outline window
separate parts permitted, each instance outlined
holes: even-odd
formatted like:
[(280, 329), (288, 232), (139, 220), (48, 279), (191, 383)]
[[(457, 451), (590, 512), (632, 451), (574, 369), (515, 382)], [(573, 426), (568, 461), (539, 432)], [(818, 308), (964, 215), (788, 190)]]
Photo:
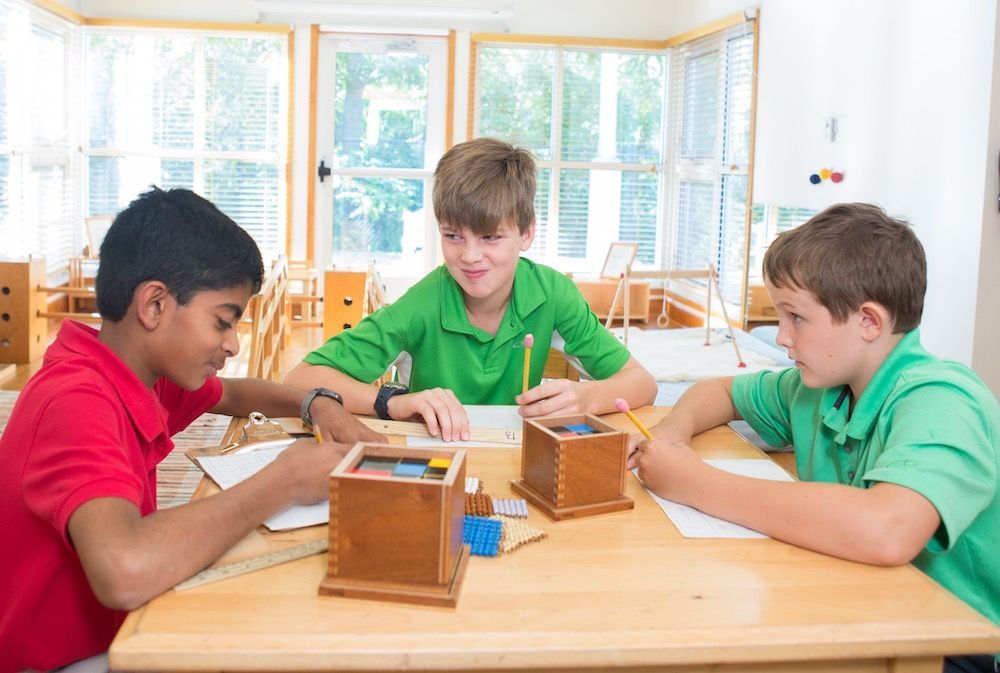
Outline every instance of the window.
[(87, 132), (85, 150), (87, 215), (115, 214), (153, 183), (162, 188), (185, 187), (205, 196), (252, 235), (267, 258), (286, 252), (285, 170), (287, 141), (287, 48), (285, 35), (127, 29), (92, 29), (86, 37)]
[(539, 170), (536, 200), (537, 235), (529, 255), (534, 259), (567, 270), (599, 270), (610, 243), (619, 240), (639, 243), (636, 266), (654, 266), (658, 259), (662, 182), (663, 118), (667, 57), (662, 48), (590, 48), (481, 42), (475, 45), (474, 136), (495, 136), (530, 149), (538, 159)]
[(2, 255), (10, 257), (45, 256), (52, 281), (66, 270), (66, 258), (82, 250), (82, 239), (76, 217), (75, 184), (77, 168), (74, 148), (77, 144), (70, 112), (76, 108), (71, 85), (77, 80), (75, 68), (78, 27), (22, 2), (0, 0), (0, 239), (4, 242)]
[(374, 259), (385, 276), (418, 278), (436, 263), (437, 241), (431, 196), (431, 181), (436, 164), (444, 150), (447, 52), (445, 37), (329, 35), (320, 38), (320, 57), (317, 140), (320, 156), (332, 168), (331, 178), (317, 190), (317, 261), (324, 264), (327, 244), (336, 265), (363, 266)]
[(778, 206), (766, 204), (755, 203), (752, 208), (751, 221), (751, 233), (748, 276), (748, 283), (753, 284), (763, 284), (762, 268), (763, 258), (767, 248), (778, 234), (798, 226), (814, 216), (818, 211), (805, 208)]
[(738, 306), (744, 290), (747, 218), (747, 199), (753, 71), (754, 36), (751, 21), (678, 46), (672, 53), (670, 129), (668, 176), (673, 198), (671, 251), (668, 257), (671, 268), (705, 268), (710, 262), (717, 269), (722, 297)]

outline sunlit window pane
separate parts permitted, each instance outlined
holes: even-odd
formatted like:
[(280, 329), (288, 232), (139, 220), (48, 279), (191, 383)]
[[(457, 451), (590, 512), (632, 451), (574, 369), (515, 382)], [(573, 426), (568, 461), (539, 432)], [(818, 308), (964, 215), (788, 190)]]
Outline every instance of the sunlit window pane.
[(405, 52), (405, 43), (386, 53), (339, 52), (336, 57), (335, 132), (335, 150), (338, 167), (374, 167), (423, 168), (425, 161), (424, 153), (427, 129), (427, 93), (429, 58), (424, 54)]
[(477, 127), (479, 136), (497, 137), (528, 148), (540, 159), (552, 158), (551, 141), (552, 105), (555, 65), (555, 50), (548, 48), (514, 48), (482, 45), (478, 50), (477, 77)]

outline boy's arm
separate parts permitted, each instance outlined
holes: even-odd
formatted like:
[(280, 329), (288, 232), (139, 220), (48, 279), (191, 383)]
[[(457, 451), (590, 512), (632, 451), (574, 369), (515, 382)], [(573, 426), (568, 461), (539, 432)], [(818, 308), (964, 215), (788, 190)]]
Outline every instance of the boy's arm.
[(267, 518), (291, 505), (318, 502), (329, 496), (329, 474), (351, 447), (347, 445), (300, 440), (282, 452), (276, 460), (251, 478), (224, 492), (177, 507), (159, 511), (143, 518), (134, 503), (124, 499), (108, 497), (91, 500), (78, 507), (68, 520), (68, 533), (96, 596), (107, 608), (132, 610), (208, 565)]
[[(390, 416), (397, 420), (406, 420), (416, 417), (421, 418), (427, 426), (429, 433), (448, 441), (469, 439), (469, 420), (464, 408), (451, 390), (440, 388), (435, 388), (413, 393), (394, 395), (389, 401), (387, 407)], [(320, 386), (329, 387), (342, 395), (347, 409), (354, 413), (375, 416), (374, 404), (379, 389), (372, 385), (355, 379), (332, 367), (301, 362), (292, 369), (285, 378), (286, 384), (305, 390)]]
[(520, 413), (525, 417), (561, 414), (583, 413), (600, 414), (615, 412), (615, 399), (625, 399), (633, 409), (653, 403), (658, 388), (652, 375), (631, 355), (619, 371), (606, 379), (590, 381), (571, 381), (562, 379), (545, 382), (516, 397), (515, 401), (521, 406)]
[[(304, 394), (302, 389), (261, 379), (220, 379), (223, 390), (221, 400), (209, 411), (234, 416), (246, 416), (254, 410), (272, 417), (298, 417)], [(370, 429), (352, 416), (348, 409), (328, 397), (316, 396), (310, 405), (310, 413), (316, 427), (320, 429), (324, 437), (333, 441), (352, 444), (358, 441), (385, 443), (386, 438)], [(328, 386), (343, 396), (345, 405), (349, 404), (349, 394), (334, 386)], [(318, 384), (304, 390), (322, 385)]]
[(733, 403), (732, 396), (732, 377), (725, 377), (697, 382), (683, 393), (667, 415), (656, 425), (651, 428), (651, 432), (656, 438), (676, 442), (689, 443), (694, 436), (702, 432), (741, 418)]
[(940, 524), (940, 516), (931, 502), (915, 491), (899, 485), (883, 482), (866, 489), (837, 484), (810, 482), (780, 482), (742, 477), (708, 466), (688, 445), (653, 439), (641, 444), (631, 460), (639, 469), (639, 476), (650, 489), (662, 497), (694, 507), (704, 512), (745, 526), (792, 544), (842, 558), (879, 565), (899, 565), (911, 561), (926, 545)]

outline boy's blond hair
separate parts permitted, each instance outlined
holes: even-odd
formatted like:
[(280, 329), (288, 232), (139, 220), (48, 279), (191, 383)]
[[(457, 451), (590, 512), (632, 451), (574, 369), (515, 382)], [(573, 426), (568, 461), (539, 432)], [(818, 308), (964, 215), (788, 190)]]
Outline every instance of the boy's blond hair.
[(765, 253), (763, 264), (764, 278), (777, 288), (791, 286), (811, 292), (839, 324), (846, 321), (849, 313), (868, 301), (874, 301), (886, 308), (893, 316), (893, 333), (906, 333), (920, 324), (926, 287), (926, 261), (924, 249), (906, 221), (890, 217), (878, 206), (862, 203), (844, 203), (829, 207), (799, 227), (780, 234)]
[(481, 235), (494, 233), (499, 226), (507, 222), (514, 224), (521, 234), (525, 233), (535, 220), (534, 201), (536, 186), (536, 164), (530, 152), (493, 138), (479, 138), (454, 146), (443, 155), (436, 168), (433, 195), (434, 212), (439, 224), (468, 228)]

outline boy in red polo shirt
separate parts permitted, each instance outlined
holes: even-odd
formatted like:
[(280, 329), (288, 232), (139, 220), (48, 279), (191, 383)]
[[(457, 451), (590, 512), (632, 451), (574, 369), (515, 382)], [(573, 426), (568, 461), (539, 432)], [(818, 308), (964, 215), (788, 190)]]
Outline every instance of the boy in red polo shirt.
[(156, 512), (156, 465), (173, 449), (170, 437), (206, 411), (238, 416), (255, 410), (274, 416), (306, 415), (335, 442), (382, 439), (347, 414), (332, 391), (308, 394), (273, 382), (216, 378), (226, 359), (239, 351), (236, 327), (250, 296), (260, 287), (263, 271), (260, 253), (249, 235), (208, 201), (187, 190), (145, 192), (116, 218), (102, 245), (96, 292), (103, 323), (100, 331), (72, 321), (64, 322), (42, 365), (22, 391), (0, 442), (0, 524), (7, 542), (0, 565), (0, 672), (53, 669), (104, 653), (127, 613), (206, 566), (268, 517), (294, 504), (317, 502), (328, 497), (328, 474), (349, 448), (346, 444), (297, 442), (256, 476), (225, 492), (171, 509)]

